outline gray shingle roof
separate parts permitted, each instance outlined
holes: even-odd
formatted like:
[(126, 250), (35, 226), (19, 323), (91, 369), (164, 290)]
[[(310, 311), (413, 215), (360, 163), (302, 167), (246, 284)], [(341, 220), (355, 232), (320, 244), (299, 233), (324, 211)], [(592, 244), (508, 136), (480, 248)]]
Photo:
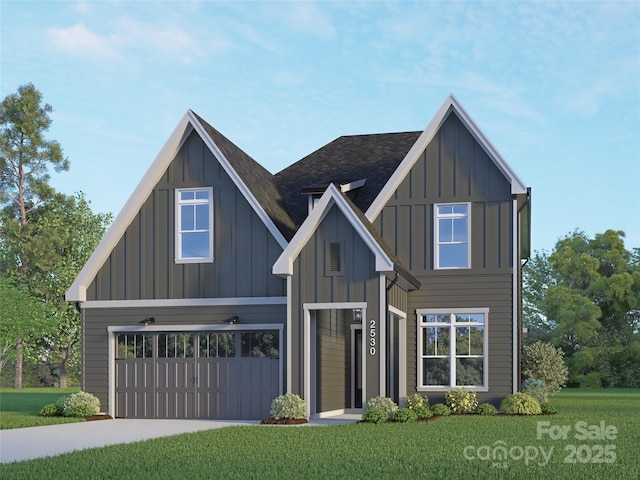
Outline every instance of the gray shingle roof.
[(194, 113), (198, 120), (246, 185), (287, 241), (291, 239), (297, 228), (285, 209), (283, 199), (277, 186), (273, 175), (261, 165), (199, 116)]
[(412, 132), (347, 136), (340, 137), (293, 164), (275, 175), (275, 179), (284, 200), (284, 207), (295, 224), (300, 225), (306, 217), (308, 208), (306, 195), (301, 192), (304, 187), (331, 183), (342, 184), (366, 178), (366, 185), (348, 194), (349, 199), (364, 213), (408, 152), (415, 143), (422, 132)]

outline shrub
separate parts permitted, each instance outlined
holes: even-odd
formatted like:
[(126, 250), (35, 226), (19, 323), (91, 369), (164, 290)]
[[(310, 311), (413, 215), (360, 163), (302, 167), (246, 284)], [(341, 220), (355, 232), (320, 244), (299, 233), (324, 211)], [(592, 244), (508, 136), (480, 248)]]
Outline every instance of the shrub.
[(86, 405), (74, 405), (69, 407), (65, 411), (65, 416), (68, 417), (78, 417), (76, 418), (86, 417), (97, 414), (93, 409)]
[(433, 405), (431, 408), (433, 415), (438, 416), (446, 416), (450, 415), (451, 411), (449, 407), (447, 405), (440, 403)]
[(540, 403), (541, 413), (544, 414), (555, 414), (557, 413), (557, 409), (549, 402), (542, 402)]
[(83, 417), (97, 414), (100, 410), (100, 403), (97, 397), (89, 393), (81, 391), (65, 398), (63, 410), (64, 412), (64, 416), (71, 417)]
[(416, 413), (418, 419), (420, 419), (429, 418), (433, 416), (433, 412), (431, 410), (428, 406), (418, 406), (410, 409)]
[(413, 410), (417, 407), (428, 407), (429, 405), (428, 400), (428, 396), (416, 393), (406, 397), (406, 407)]
[(478, 405), (475, 409), (475, 413), (479, 415), (495, 415), (497, 414), (497, 410), (495, 406), (489, 403), (483, 403)]
[(379, 424), (380, 423), (384, 423), (389, 419), (389, 414), (384, 410), (380, 408), (375, 407), (369, 409), (363, 414), (362, 419), (363, 422)]
[(564, 355), (561, 349), (556, 347), (549, 343), (539, 341), (531, 345), (524, 346), (523, 351), (523, 362), (522, 369), (523, 377), (542, 380), (546, 385), (548, 392), (554, 392), (559, 391), (561, 387), (565, 385), (568, 377), (568, 370), (564, 362)]
[(521, 390), (522, 392), (527, 394), (534, 398), (540, 403), (548, 401), (547, 391), (546, 387), (535, 386), (531, 386)]
[(520, 388), (521, 392), (527, 388), (534, 387), (546, 387), (545, 383), (541, 380), (540, 380), (533, 378), (528, 378), (521, 384)]
[(535, 399), (526, 393), (519, 392), (508, 396), (502, 401), (500, 408), (501, 412), (506, 414), (529, 415), (537, 415), (542, 413), (539, 402)]
[(49, 404), (44, 406), (40, 411), (39, 415), (45, 417), (56, 417), (63, 416), (63, 409), (58, 405), (54, 403), (55, 404)]
[(448, 405), (452, 413), (457, 414), (472, 413), (478, 404), (476, 392), (466, 390), (463, 388), (448, 391), (445, 395), (446, 404)]
[(302, 419), (306, 417), (306, 403), (301, 397), (296, 394), (291, 393), (287, 393), (274, 399), (271, 404), (270, 415), (275, 419)]
[(412, 422), (416, 421), (417, 417), (417, 413), (415, 411), (408, 408), (400, 408), (394, 412), (392, 417), (394, 421), (401, 423), (405, 423)]
[(388, 416), (391, 416), (398, 408), (397, 404), (387, 397), (374, 397), (368, 400), (364, 406), (363, 413), (365, 413), (370, 409), (374, 408), (378, 408), (386, 412)]

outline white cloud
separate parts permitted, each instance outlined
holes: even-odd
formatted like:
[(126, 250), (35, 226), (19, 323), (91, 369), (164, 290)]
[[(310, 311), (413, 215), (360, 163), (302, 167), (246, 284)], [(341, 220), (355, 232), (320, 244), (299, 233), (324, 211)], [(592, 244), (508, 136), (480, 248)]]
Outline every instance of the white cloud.
[(92, 32), (82, 23), (78, 23), (72, 27), (56, 29), (57, 28), (48, 29), (48, 34), (54, 48), (68, 54), (99, 59), (112, 59), (118, 57), (118, 52), (111, 40), (107, 37), (101, 36)]
[(293, 3), (279, 4), (276, 6), (282, 10), (282, 17), (289, 28), (293, 30), (305, 32), (324, 38), (330, 38), (335, 36), (336, 32), (328, 15), (319, 8), (317, 4), (309, 2), (291, 2)]

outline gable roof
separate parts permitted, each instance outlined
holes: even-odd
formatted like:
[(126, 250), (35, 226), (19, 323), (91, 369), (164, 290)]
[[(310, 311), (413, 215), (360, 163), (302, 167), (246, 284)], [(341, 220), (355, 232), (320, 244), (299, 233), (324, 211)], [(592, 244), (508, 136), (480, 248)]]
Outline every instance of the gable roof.
[(403, 278), (404, 287), (408, 289), (415, 289), (420, 287), (420, 282), (411, 275), (376, 229), (364, 215), (334, 184), (330, 184), (318, 202), (282, 254), (274, 264), (272, 271), (275, 275), (288, 276), (293, 275), (293, 263), (319, 226), (331, 208), (335, 205), (342, 213), (370, 250), (375, 255), (375, 271), (389, 273), (395, 272)]
[(526, 186), (487, 138), (453, 94), (450, 94), (431, 121), (417, 139), (402, 161), (381, 190), (376, 198), (366, 210), (366, 215), (369, 220), (374, 221), (411, 169), (425, 149), (435, 136), (450, 114), (455, 113), (463, 124), (510, 183), (512, 194), (527, 194)]
[(338, 138), (276, 174), (275, 179), (284, 200), (285, 207), (296, 225), (301, 225), (308, 213), (307, 201), (302, 191), (305, 187), (319, 186), (322, 193), (330, 183), (345, 184), (366, 178), (365, 184), (349, 193), (349, 197), (361, 211), (366, 211), (420, 136), (421, 131), (411, 132), (347, 136)]
[(86, 290), (117, 244), (171, 163), (189, 135), (194, 131), (199, 135), (281, 247), (285, 248), (295, 228), (293, 222), (284, 209), (271, 174), (225, 137), (204, 121), (189, 109), (182, 118), (130, 197), (66, 293), (65, 298), (69, 301), (86, 301)]

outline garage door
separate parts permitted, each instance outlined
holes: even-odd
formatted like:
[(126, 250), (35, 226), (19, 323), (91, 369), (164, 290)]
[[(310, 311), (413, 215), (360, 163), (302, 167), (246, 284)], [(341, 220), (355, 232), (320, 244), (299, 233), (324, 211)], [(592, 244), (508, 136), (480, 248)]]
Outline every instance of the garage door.
[(141, 334), (122, 333), (117, 335), (116, 372), (116, 416), (130, 418), (197, 418), (220, 419), (255, 419), (268, 418), (271, 401), (279, 395), (279, 331), (255, 331), (227, 332), (176, 332)]

